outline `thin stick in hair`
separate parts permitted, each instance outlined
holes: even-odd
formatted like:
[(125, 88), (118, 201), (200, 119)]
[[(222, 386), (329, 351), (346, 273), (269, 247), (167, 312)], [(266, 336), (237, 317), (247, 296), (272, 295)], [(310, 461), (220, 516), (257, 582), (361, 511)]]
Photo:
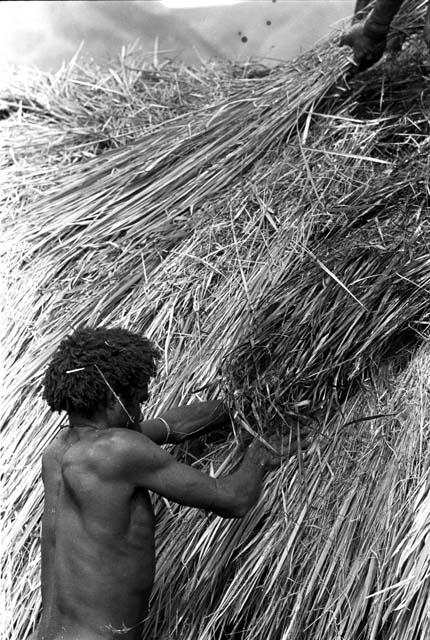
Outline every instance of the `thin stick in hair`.
[(120, 405), (131, 422), (133, 422), (133, 419), (125, 407), (121, 399), (111, 386), (101, 370), (97, 364), (93, 364), (102, 377), (105, 383), (116, 399)]

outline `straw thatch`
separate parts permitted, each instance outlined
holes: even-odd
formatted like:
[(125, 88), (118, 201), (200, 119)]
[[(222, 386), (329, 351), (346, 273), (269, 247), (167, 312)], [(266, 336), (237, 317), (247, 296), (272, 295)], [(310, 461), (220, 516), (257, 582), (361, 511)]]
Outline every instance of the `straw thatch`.
[(2, 209), (4, 213), (4, 312), (8, 333), (5, 342), (5, 375), (8, 392), (2, 404), (5, 479), (4, 573), (7, 639), (25, 638), (39, 616), (39, 525), (42, 503), (39, 456), (58, 429), (62, 417), (49, 415), (40, 397), (40, 380), (58, 339), (80, 323), (123, 325), (145, 332), (166, 354), (147, 415), (181, 402), (223, 394), (235, 418), (233, 433), (215, 435), (200, 445), (188, 444), (175, 454), (213, 474), (227, 473), (237, 462), (241, 427), (264, 434), (273, 429), (285, 432), (304, 419), (314, 426), (315, 443), (305, 457), (299, 456), (268, 477), (260, 503), (243, 521), (228, 521), (156, 500), (158, 569), (146, 637), (221, 638), (417, 640), (429, 637), (428, 385), (430, 359), (427, 348), (430, 279), (429, 172), (429, 59), (420, 39), (425, 2), (409, 1), (392, 32), (407, 37), (401, 53), (365, 75), (349, 78), (350, 51), (338, 49), (336, 37), (291, 64), (269, 70), (259, 65), (212, 65), (196, 70), (167, 63), (157, 68), (143, 62), (138, 52), (126, 53), (108, 70), (73, 63), (56, 76), (18, 73), (2, 92)]

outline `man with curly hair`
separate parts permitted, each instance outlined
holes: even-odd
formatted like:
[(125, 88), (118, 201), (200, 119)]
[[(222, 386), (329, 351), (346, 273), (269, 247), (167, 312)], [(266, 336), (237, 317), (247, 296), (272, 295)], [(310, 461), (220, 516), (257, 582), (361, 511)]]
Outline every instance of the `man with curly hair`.
[[(180, 504), (207, 510), (226, 518), (241, 518), (252, 508), (260, 494), (264, 472), (278, 465), (280, 460), (256, 440), (248, 447), (240, 467), (230, 475), (216, 479), (178, 461), (158, 445), (179, 442), (228, 423), (228, 416), (221, 402), (211, 401), (170, 409), (154, 420), (142, 420), (140, 406), (148, 397), (148, 383), (156, 372), (157, 351), (148, 339), (124, 329), (81, 328), (63, 340), (54, 354), (45, 376), (44, 396), (52, 411), (67, 411), (68, 424), (44, 453), (42, 463), (45, 500), (42, 527), (42, 616), (37, 635), (39, 640), (111, 640), (119, 637), (129, 640), (140, 639), (143, 622), (147, 615), (155, 568), (154, 517), (149, 490)], [(294, 441), (289, 450), (290, 456), (298, 449)]]

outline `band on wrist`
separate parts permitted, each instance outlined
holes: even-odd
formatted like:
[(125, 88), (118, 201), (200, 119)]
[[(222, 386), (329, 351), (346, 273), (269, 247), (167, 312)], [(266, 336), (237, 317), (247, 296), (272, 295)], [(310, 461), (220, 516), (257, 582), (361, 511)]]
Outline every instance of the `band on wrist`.
[(164, 425), (166, 427), (167, 435), (166, 433), (166, 438), (163, 444), (167, 444), (170, 438), (172, 432), (170, 426), (167, 421), (163, 418), (161, 417), (157, 417), (157, 419), (161, 421)]

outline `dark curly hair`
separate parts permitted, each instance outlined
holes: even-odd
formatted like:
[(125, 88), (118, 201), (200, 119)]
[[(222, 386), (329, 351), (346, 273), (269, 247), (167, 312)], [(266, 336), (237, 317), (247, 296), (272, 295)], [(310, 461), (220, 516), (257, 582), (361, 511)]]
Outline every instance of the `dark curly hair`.
[(129, 399), (135, 389), (142, 388), (156, 373), (156, 362), (159, 358), (159, 352), (147, 338), (122, 328), (97, 328), (81, 327), (62, 341), (55, 352), (45, 374), (43, 397), (53, 411), (76, 411), (90, 417), (99, 406), (105, 403), (109, 386), (122, 399)]

